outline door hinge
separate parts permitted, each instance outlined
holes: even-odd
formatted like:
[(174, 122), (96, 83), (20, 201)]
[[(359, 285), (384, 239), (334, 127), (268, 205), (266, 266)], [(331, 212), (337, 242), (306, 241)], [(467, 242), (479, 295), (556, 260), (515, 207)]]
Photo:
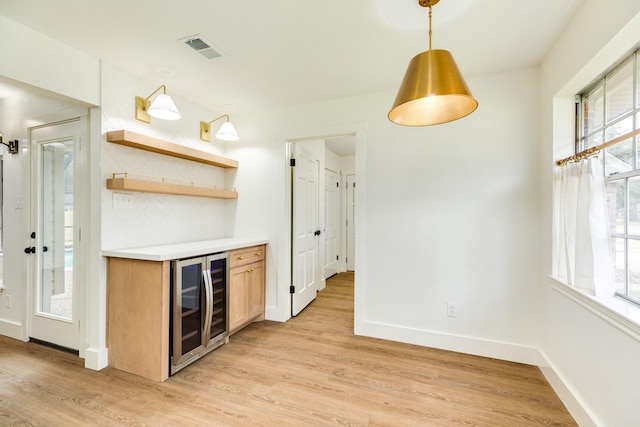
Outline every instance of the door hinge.
[(290, 165), (291, 167), (295, 167), (296, 163), (295, 158), (291, 158), (293, 159), (290, 159)]
[(337, 254), (336, 256), (336, 260), (339, 260), (339, 256)]
[(340, 183), (336, 182), (336, 187), (339, 188), (339, 184)]
[(290, 286), (290, 293), (293, 294), (295, 293), (295, 286), (291, 285), (293, 286)]
[(352, 186), (353, 186), (354, 189), (356, 187), (356, 183), (354, 182)]

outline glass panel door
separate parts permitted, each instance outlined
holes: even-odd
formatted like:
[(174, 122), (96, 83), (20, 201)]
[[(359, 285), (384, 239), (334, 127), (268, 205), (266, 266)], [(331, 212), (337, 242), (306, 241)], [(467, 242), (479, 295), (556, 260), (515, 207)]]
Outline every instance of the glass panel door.
[(30, 337), (79, 351), (79, 331), (77, 295), (81, 285), (77, 283), (79, 263), (77, 249), (80, 242), (80, 229), (74, 218), (78, 218), (78, 198), (73, 196), (79, 192), (79, 166), (77, 160), (83, 156), (79, 142), (82, 128), (87, 124), (81, 118), (50, 124), (30, 129), (31, 166), (31, 212), (32, 224), (30, 245), (27, 249), (32, 262), (33, 282), (31, 293), (33, 304), (30, 319)]

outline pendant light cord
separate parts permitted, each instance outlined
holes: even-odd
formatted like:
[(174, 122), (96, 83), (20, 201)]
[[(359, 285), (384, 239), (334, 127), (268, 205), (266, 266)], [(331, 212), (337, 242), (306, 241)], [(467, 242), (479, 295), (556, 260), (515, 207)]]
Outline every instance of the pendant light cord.
[(429, 50), (432, 50), (432, 7), (430, 3), (429, 5), (429, 46)]

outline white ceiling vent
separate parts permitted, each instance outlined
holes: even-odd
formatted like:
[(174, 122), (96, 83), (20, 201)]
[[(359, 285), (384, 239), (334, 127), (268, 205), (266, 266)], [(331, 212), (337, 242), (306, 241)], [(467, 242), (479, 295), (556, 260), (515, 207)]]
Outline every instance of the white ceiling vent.
[(226, 56), (222, 51), (214, 46), (210, 43), (202, 36), (200, 34), (187, 37), (179, 40), (203, 56), (208, 59), (215, 59), (220, 58)]

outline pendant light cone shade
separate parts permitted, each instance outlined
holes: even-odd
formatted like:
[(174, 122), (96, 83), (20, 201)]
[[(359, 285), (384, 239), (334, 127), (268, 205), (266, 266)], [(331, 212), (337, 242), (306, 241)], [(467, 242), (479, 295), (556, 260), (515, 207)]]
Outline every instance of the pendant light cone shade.
[(216, 138), (225, 141), (239, 141), (239, 136), (235, 128), (231, 122), (227, 121), (222, 124), (222, 125), (216, 134)]
[(467, 116), (477, 108), (478, 102), (474, 99), (461, 74), (450, 52), (443, 50), (429, 50), (416, 55), (410, 62), (392, 108), (388, 115), (389, 120), (397, 124), (409, 126), (426, 126), (446, 123)]
[(154, 101), (152, 102), (147, 111), (149, 115), (160, 119), (169, 120), (177, 120), (181, 118), (181, 116), (175, 104), (169, 95), (165, 94), (158, 94)]

